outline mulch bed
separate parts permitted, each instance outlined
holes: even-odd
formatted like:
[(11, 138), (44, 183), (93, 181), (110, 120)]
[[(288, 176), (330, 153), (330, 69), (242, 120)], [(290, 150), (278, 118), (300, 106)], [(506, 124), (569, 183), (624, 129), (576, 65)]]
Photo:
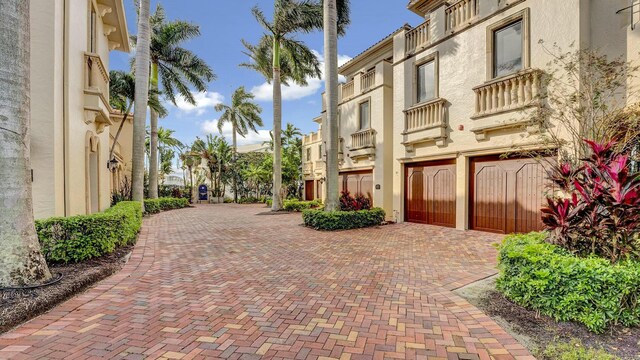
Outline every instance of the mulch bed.
[(54, 277), (59, 273), (64, 276), (60, 281), (52, 285), (36, 289), (22, 290), (0, 290), (0, 334), (8, 331), (18, 325), (48, 311), (62, 302), (84, 291), (94, 284), (119, 271), (125, 264), (134, 246), (126, 246), (120, 248), (108, 255), (76, 264), (55, 264), (49, 265), (50, 270)]
[(602, 334), (595, 334), (588, 331), (583, 325), (569, 322), (556, 322), (552, 318), (524, 308), (510, 301), (495, 289), (495, 278), (490, 278), (455, 291), (456, 292), (491, 317), (500, 325), (523, 344), (536, 356), (540, 356), (540, 350), (545, 349), (548, 344), (556, 342), (570, 342), (575, 339), (580, 340), (585, 347), (600, 348), (623, 359), (640, 359), (640, 328), (633, 328), (615, 327)]

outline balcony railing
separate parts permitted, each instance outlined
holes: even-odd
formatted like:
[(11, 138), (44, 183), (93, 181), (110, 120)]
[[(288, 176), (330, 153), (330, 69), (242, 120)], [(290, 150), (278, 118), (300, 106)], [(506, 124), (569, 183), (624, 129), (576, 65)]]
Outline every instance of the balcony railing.
[(429, 102), (417, 105), (406, 110), (405, 111), (405, 132), (412, 132), (439, 126), (443, 124), (444, 115), (443, 117), (445, 100), (443, 99), (436, 99)]
[(454, 31), (459, 28), (470, 23), (478, 14), (478, 0), (459, 0), (445, 9), (445, 17), (446, 31)]
[(303, 165), (303, 173), (306, 174), (311, 174), (313, 171), (313, 162), (309, 161), (310, 162), (305, 162)]
[(98, 90), (105, 98), (108, 103), (109, 89), (109, 75), (99, 55), (91, 53), (85, 53), (85, 89)]
[(370, 89), (375, 86), (375, 70), (371, 70), (366, 73), (364, 73), (361, 77), (361, 91), (365, 91)]
[(365, 129), (367, 130), (362, 130), (352, 134), (351, 137), (351, 149), (349, 150), (354, 150), (366, 148), (375, 148), (375, 139), (376, 131), (373, 129)]
[(343, 100), (347, 99), (351, 97), (355, 94), (355, 90), (354, 81), (352, 80), (342, 85), (342, 95), (341, 99)]
[(425, 22), (406, 33), (405, 38), (405, 45), (406, 53), (412, 53), (423, 46), (428, 45), (431, 39), (430, 32), (430, 21), (425, 21)]
[(480, 117), (493, 114), (522, 108), (533, 105), (535, 105), (541, 90), (541, 71), (537, 70), (530, 70), (521, 72), (484, 84), (473, 89), (475, 93), (475, 113), (474, 117)]

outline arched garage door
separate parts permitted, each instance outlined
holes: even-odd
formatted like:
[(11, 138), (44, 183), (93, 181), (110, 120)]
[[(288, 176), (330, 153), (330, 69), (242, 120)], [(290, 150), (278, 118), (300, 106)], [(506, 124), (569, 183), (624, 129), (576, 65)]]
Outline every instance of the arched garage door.
[(456, 167), (455, 160), (412, 164), (407, 164), (405, 168), (405, 221), (451, 227), (455, 227), (456, 215)]
[(373, 174), (372, 170), (366, 170), (368, 171), (343, 172), (339, 174), (339, 190), (342, 194), (343, 190), (348, 190), (352, 196), (361, 195), (359, 194), (369, 197), (373, 202)]
[(542, 230), (542, 226), (540, 209), (543, 204), (544, 194), (548, 180), (546, 175), (545, 166), (537, 160), (529, 158), (507, 159), (501, 159), (496, 156), (472, 158), (470, 169), (471, 174), (470, 189), (470, 228), (477, 230), (501, 233), (522, 233)]

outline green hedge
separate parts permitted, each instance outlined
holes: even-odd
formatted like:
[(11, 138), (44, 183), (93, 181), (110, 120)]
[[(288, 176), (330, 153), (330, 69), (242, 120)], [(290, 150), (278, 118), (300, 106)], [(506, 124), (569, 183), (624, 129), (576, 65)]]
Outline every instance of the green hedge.
[(183, 198), (177, 198), (167, 197), (169, 198), (149, 199), (144, 200), (145, 210), (145, 214), (156, 214), (162, 211), (184, 208), (189, 206), (188, 200)]
[(299, 212), (308, 209), (320, 207), (322, 205), (320, 201), (316, 200), (310, 201), (302, 201), (295, 199), (285, 200), (282, 208), (286, 211)]
[(497, 281), (497, 287), (506, 297), (523, 306), (534, 309), (559, 321), (574, 321), (582, 323), (591, 331), (601, 333), (614, 323), (632, 327), (640, 324), (640, 262), (627, 261), (613, 265), (607, 260), (600, 258), (579, 258), (561, 248), (545, 242), (546, 234), (542, 233), (507, 236), (500, 247), (499, 262), (500, 275)]
[(342, 230), (368, 227), (380, 225), (385, 219), (385, 213), (383, 209), (379, 208), (374, 208), (370, 210), (350, 211), (341, 211), (327, 212), (323, 210), (317, 210), (313, 209), (303, 210), (303, 221), (306, 226), (319, 230)]
[(142, 222), (142, 210), (139, 202), (121, 202), (102, 213), (61, 218), (53, 218), (36, 221), (36, 227), (41, 247), (47, 261), (52, 262), (77, 262), (104, 255), (113, 252), (116, 247), (134, 243)]

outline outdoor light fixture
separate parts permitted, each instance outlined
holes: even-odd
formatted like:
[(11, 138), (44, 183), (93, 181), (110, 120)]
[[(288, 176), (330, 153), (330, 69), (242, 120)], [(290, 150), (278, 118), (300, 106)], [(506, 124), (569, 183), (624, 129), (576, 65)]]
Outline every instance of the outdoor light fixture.
[(115, 171), (118, 167), (119, 162), (117, 161), (115, 157), (110, 160), (109, 160), (107, 164), (107, 168), (112, 172), (116, 172)]

